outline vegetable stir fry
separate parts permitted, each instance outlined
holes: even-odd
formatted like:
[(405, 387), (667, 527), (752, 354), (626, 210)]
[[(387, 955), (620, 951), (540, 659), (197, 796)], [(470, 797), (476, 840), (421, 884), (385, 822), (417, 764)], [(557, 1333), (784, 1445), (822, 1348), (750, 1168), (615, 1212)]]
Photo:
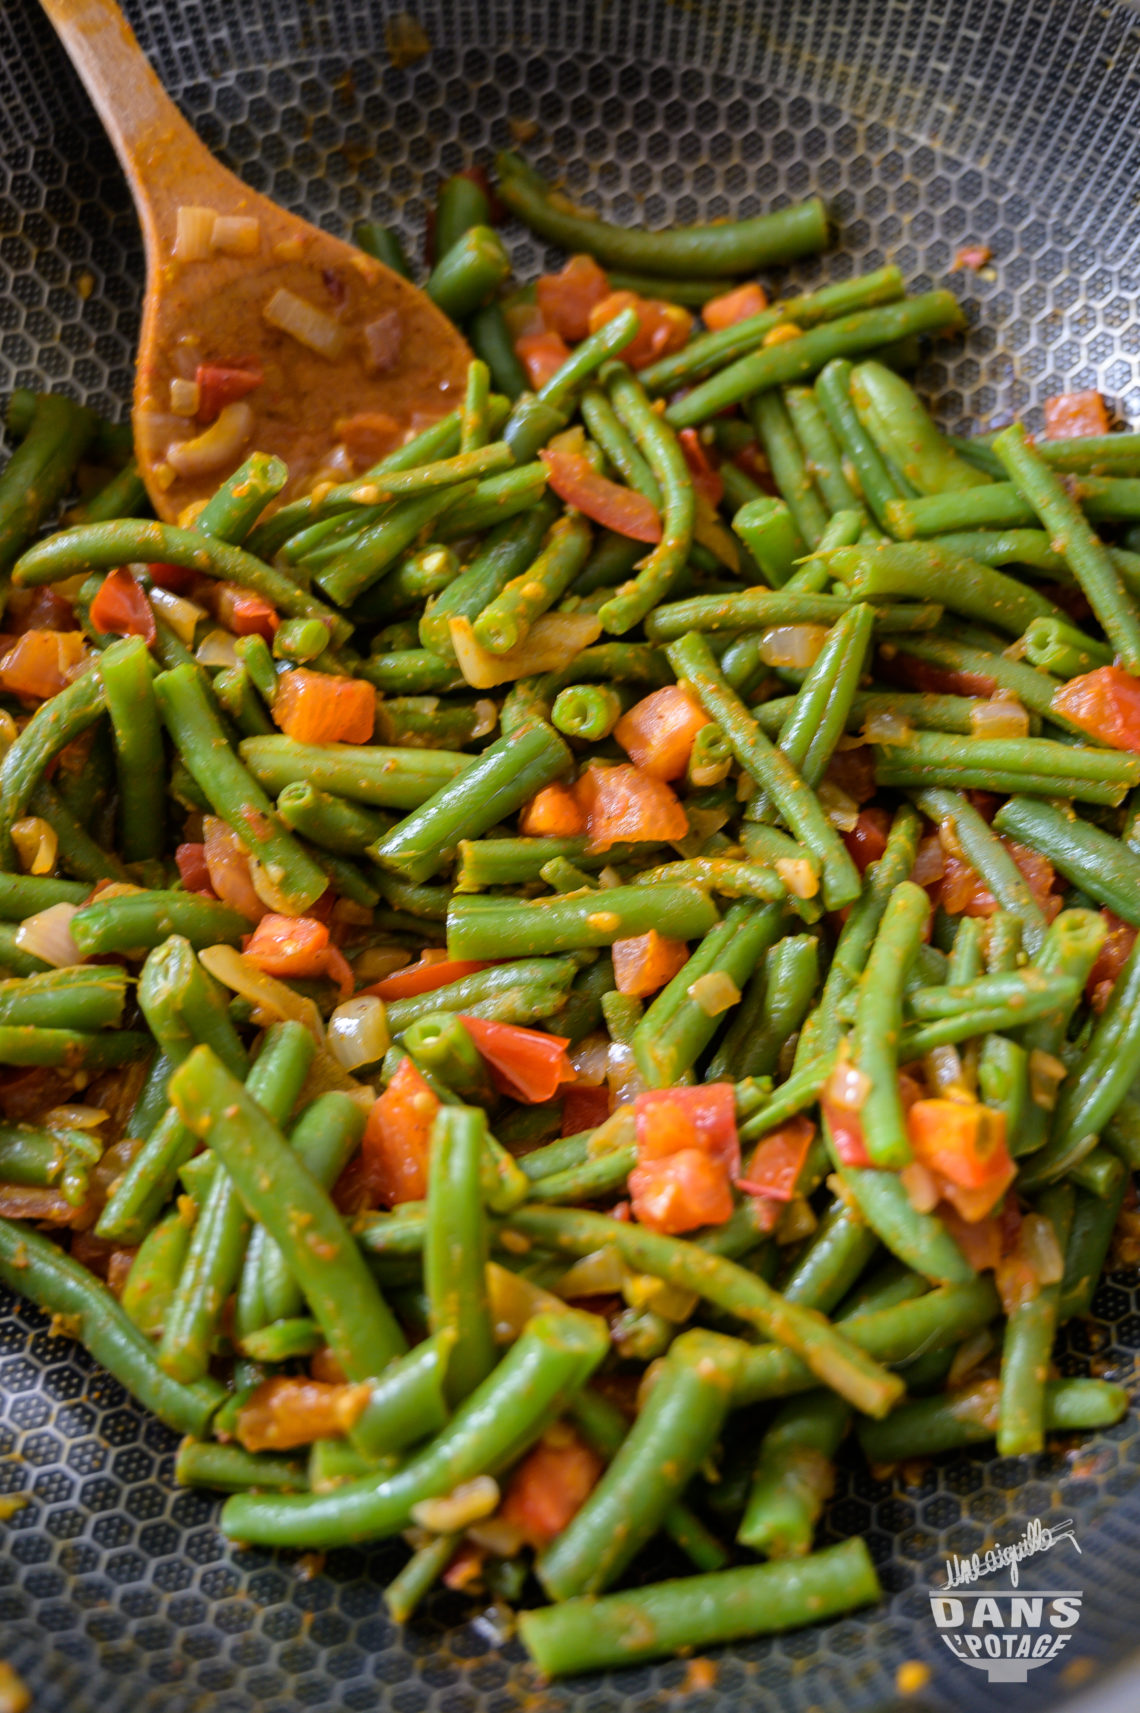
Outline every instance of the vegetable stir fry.
[[(463, 402), (376, 457), (376, 428), (351, 420), (308, 492), (281, 503), (290, 472), (257, 450), (174, 525), (152, 520), (126, 432), (60, 395), (14, 394), (0, 495), (0, 745), (0, 1282), (45, 1309), (183, 1440), (176, 1478), (227, 1493), (221, 1526), (234, 1541), (308, 1550), (402, 1535), (413, 1551), (386, 1596), (403, 1622), (438, 1580), (518, 1603), (522, 1638), (543, 1673), (595, 1670), (817, 1621), (877, 1599), (880, 1586), (863, 1540), (812, 1549), (840, 1454), (887, 1466), (992, 1440), (1005, 1457), (1120, 1420), (1128, 1396), (1106, 1380), (1055, 1375), (1057, 1328), (1088, 1311), (1119, 1226), (1134, 1234), (1140, 1103), (1140, 434), (1114, 433), (1095, 393), (1046, 400), (1046, 433), (944, 434), (907, 381), (923, 337), (958, 333), (964, 316), (946, 289), (910, 296), (894, 266), (772, 302), (755, 274), (824, 247), (828, 220), (818, 201), (740, 223), (655, 234), (607, 226), (505, 155), (497, 189), (505, 209), (571, 255), (532, 286), (512, 286), (489, 185), (477, 171), (443, 185), (427, 287), (474, 347)], [(213, 352), (196, 384), (222, 413), (248, 384), (233, 353)], [(687, 1575), (647, 1585), (641, 1553), (661, 1535)], [(366, 225), (360, 246), (410, 274), (394, 235)]]

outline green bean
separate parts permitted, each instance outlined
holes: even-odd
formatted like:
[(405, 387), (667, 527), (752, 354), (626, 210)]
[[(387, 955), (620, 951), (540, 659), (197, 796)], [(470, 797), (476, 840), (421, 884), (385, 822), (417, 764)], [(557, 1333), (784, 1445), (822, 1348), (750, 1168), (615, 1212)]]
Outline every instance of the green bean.
[[(305, 557), (305, 564), (312, 569), (314, 579), (329, 597), (341, 607), (350, 606), (367, 592), (393, 563), (406, 552), (428, 527), (436, 524), (462, 500), (474, 494), (478, 485), (473, 479), (452, 481), (446, 485), (394, 498), (390, 503), (368, 511), (363, 528), (346, 543), (335, 540), (313, 548)], [(421, 483), (420, 472), (414, 471), (392, 477), (391, 482)], [(462, 456), (486, 461), (489, 451)]]
[[(689, 632), (708, 633), (753, 631), (779, 625), (832, 624), (858, 602), (858, 597), (839, 596), (798, 589), (770, 589), (754, 587), (725, 594), (699, 595), (660, 606), (646, 619), (646, 633), (653, 642), (664, 643), (685, 637)], [(940, 605), (924, 602), (876, 606), (873, 610), (877, 635), (907, 637), (899, 646), (909, 648), (911, 633), (932, 630), (943, 614)]]
[(566, 591), (585, 562), (592, 542), (590, 525), (579, 513), (556, 520), (541, 551), (526, 570), (506, 584), (475, 619), (473, 629), (476, 640), (493, 653), (505, 653), (523, 643), (535, 618), (553, 606)]
[(493, 300), (474, 312), (467, 326), (466, 332), (472, 347), (489, 368), (496, 390), (513, 401), (527, 388), (527, 376), (518, 358), (500, 305)]
[(212, 898), (176, 891), (139, 891), (84, 905), (72, 919), (71, 930), (74, 942), (84, 957), (136, 951), (160, 946), (172, 935), (178, 935), (196, 949), (219, 943), (238, 945), (242, 936), (250, 931), (248, 919)]
[(765, 1077), (775, 1072), (782, 1047), (797, 1032), (813, 1002), (819, 976), (819, 946), (814, 936), (800, 935), (779, 940), (757, 966), (717, 1050), (706, 1068), (705, 1079), (713, 1082), (725, 1077), (738, 1082), (747, 1077)]
[(547, 470), (543, 462), (520, 462), (519, 467), (482, 479), (472, 493), (459, 500), (443, 519), (437, 533), (440, 540), (446, 543), (488, 530), (515, 516), (536, 509), (546, 497)]
[(413, 550), (353, 604), (353, 617), (360, 623), (387, 621), (420, 605), (424, 600), (440, 593), (461, 574), (460, 558), (445, 544), (430, 543), (425, 547)]
[(46, 876), (1, 873), (0, 878), (0, 921), (21, 922), (26, 918), (58, 903), (80, 904), (89, 894), (91, 888), (83, 883)]
[(591, 254), (604, 266), (666, 276), (699, 277), (748, 273), (821, 250), (828, 240), (827, 213), (818, 197), (771, 214), (734, 222), (650, 232), (573, 213), (553, 202), (549, 187), (518, 157), (505, 151), (497, 157), (500, 196), (512, 213), (543, 238), (571, 252)]
[(1003, 573), (975, 561), (934, 548), (931, 543), (877, 543), (838, 549), (827, 555), (828, 571), (840, 580), (857, 599), (881, 600), (902, 597), (925, 600), (934, 592), (954, 611), (997, 626), (1013, 635), (1020, 635), (1035, 618), (1060, 618), (1059, 610), (1042, 596)]
[(112, 643), (101, 656), (99, 670), (114, 735), (118, 777), (118, 818), (120, 849), (126, 861), (141, 861), (158, 857), (163, 849), (165, 768), (160, 727), (152, 687), (151, 667), (145, 641), (135, 636)]
[(1016, 698), (1029, 710), (1073, 733), (1079, 729), (1053, 708), (1053, 694), (1062, 687), (1062, 681), (998, 652), (987, 651), (952, 637), (934, 634), (908, 638), (898, 645), (898, 652), (954, 673), (965, 673), (988, 682), (988, 689), (978, 686), (978, 694), (990, 694), (996, 688)]
[(362, 221), (353, 226), (353, 242), (366, 253), (406, 279), (411, 280), (412, 276), (400, 239), (393, 230), (376, 222)]
[(963, 325), (961, 308), (949, 292), (933, 291), (886, 307), (865, 310), (807, 331), (796, 338), (771, 345), (743, 357), (700, 384), (666, 409), (665, 420), (676, 428), (699, 425), (727, 407), (764, 390), (814, 376), (834, 358), (861, 354), (911, 333), (952, 331)]
[(12, 1066), (57, 1066), (71, 1073), (96, 1072), (147, 1057), (151, 1044), (145, 1033), (127, 1030), (90, 1032), (61, 1028), (46, 1028), (27, 1025), (0, 1025), (0, 1057)]
[(556, 514), (552, 501), (546, 499), (532, 509), (497, 526), (489, 539), (465, 570), (440, 593), (419, 622), (420, 642), (450, 664), (455, 658), (449, 626), (451, 619), (464, 617), (474, 621), (488, 604), (533, 561)]
[[(1140, 467), (1137, 435), (1126, 431), (1076, 438), (1040, 439), (1035, 442), (1039, 455), (1054, 469), (1102, 474), (1134, 475)], [(1003, 478), (1004, 467), (992, 448), (996, 433), (967, 438), (954, 436), (948, 437), (955, 448), (990, 473)]]
[[(1087, 910), (1064, 910), (1050, 927), (1034, 962), (1046, 975), (1059, 977), (1069, 984), (1066, 1000), (1023, 1031), (1021, 1041), (1026, 1050), (1056, 1056), (1064, 1046), (1068, 1025), (1105, 939), (1106, 926), (1102, 916)], [(1031, 1098), (1026, 1110), (1020, 1132), (1009, 1139), (1013, 1155), (1041, 1154), (1051, 1122), (1049, 1106)]]
[(382, 838), (392, 825), (391, 816), (320, 789), (308, 782), (299, 779), (284, 787), (277, 797), (277, 810), (286, 825), (322, 848), (346, 856), (361, 856), (369, 845)]
[(825, 365), (815, 383), (814, 394), (854, 478), (879, 528), (887, 528), (887, 507), (900, 496), (899, 486), (875, 443), (861, 422), (851, 397), (853, 367), (846, 358), (836, 358)]
[(693, 692), (710, 718), (717, 722), (738, 761), (759, 787), (767, 791), (794, 834), (821, 861), (823, 900), (829, 909), (839, 909), (859, 895), (859, 876), (844, 845), (826, 817), (813, 791), (782, 752), (769, 742), (747, 708), (725, 682), (706, 643), (694, 632), (671, 644), (666, 651), (675, 671)]
[(610, 735), (626, 708), (634, 701), (636, 693), (629, 688), (604, 685), (573, 684), (560, 691), (553, 705), (550, 718), (555, 728), (566, 736), (589, 742), (600, 742)]
[(905, 880), (896, 887), (887, 905), (859, 985), (857, 1010), (851, 1037), (851, 1062), (869, 1081), (859, 1116), (870, 1163), (881, 1169), (902, 1167), (911, 1157), (905, 1118), (898, 1089), (898, 1041), (902, 1025), (904, 981), (930, 914), (930, 901), (923, 889)]
[(645, 495), (659, 511), (662, 503), (661, 490), (652, 469), (635, 444), (625, 425), (619, 418), (604, 389), (598, 384), (585, 387), (580, 403), (581, 414), (587, 430), (626, 485)]
[(1062, 1325), (1069, 1319), (1088, 1315), (1107, 1259), (1114, 1230), (1129, 1180), (1129, 1174), (1122, 1161), (1117, 1161), (1117, 1171), (1106, 1195), (1093, 1194), (1077, 1189), (1058, 1307), (1058, 1320)]
[(370, 1459), (397, 1452), (441, 1432), (449, 1417), (444, 1384), (453, 1351), (454, 1331), (450, 1329), (425, 1339), (406, 1354), (393, 1360), (373, 1382), (370, 1400), (349, 1431), (351, 1444)]
[(1080, 505), (1028, 441), (1020, 424), (1015, 423), (996, 436), (992, 448), (1013, 480), (1020, 495), (1029, 502), (1069, 566), (1112, 645), (1129, 672), (1140, 672), (1140, 618), (1108, 551), (1092, 529)]
[(815, 1525), (834, 1484), (833, 1458), (847, 1428), (850, 1412), (843, 1400), (826, 1391), (813, 1391), (791, 1400), (778, 1410), (763, 1438), (745, 1513), (736, 1537), (740, 1543), (773, 1559), (804, 1556), (810, 1551)]
[(0, 981), (0, 1024), (86, 1030), (117, 1026), (121, 1021), (127, 994), (127, 973), (120, 968), (75, 966), (49, 970), (18, 979)]
[(149, 1338), (157, 1340), (161, 1337), (191, 1240), (192, 1226), (180, 1209), (174, 1209), (147, 1233), (137, 1251), (121, 1295), (122, 1308), (134, 1325)]
[(0, 482), (0, 575), (6, 592), (8, 573), (40, 525), (66, 494), (78, 464), (95, 434), (95, 420), (92, 414), (61, 394), (36, 394), (22, 443), (9, 459)]
[(249, 534), (266, 505), (280, 493), (288, 480), (289, 472), (285, 462), (274, 456), (255, 452), (229, 477), (224, 480), (194, 520), (193, 528), (200, 533), (231, 545), (240, 546)]
[(1070, 678), (1110, 664), (1113, 658), (1112, 650), (1094, 641), (1061, 619), (1038, 618), (1033, 620), (1026, 630), (1024, 639), (1025, 655), (1032, 665), (1055, 673), (1064, 678)]
[(26, 1124), (1, 1124), (0, 1129), (0, 1181), (9, 1184), (49, 1187), (58, 1183), (71, 1159), (64, 1136), (54, 1131), (38, 1129)]
[(738, 282), (732, 277), (695, 278), (691, 279), (665, 277), (655, 274), (609, 269), (607, 275), (612, 291), (632, 292), (639, 296), (670, 302), (698, 310), (712, 299), (731, 292)]
[(159, 1367), (148, 1339), (137, 1329), (113, 1294), (88, 1270), (26, 1224), (0, 1219), (0, 1280), (11, 1291), (50, 1313), (65, 1318), (81, 1345), (145, 1406), (167, 1425), (180, 1432), (202, 1436), (225, 1395), (220, 1385), (208, 1377), (186, 1387), (169, 1379)]
[(1043, 913), (1016, 864), (983, 817), (961, 794), (942, 790), (927, 790), (916, 799), (921, 810), (951, 837), (965, 859), (980, 877), (1001, 908), (1020, 922), (1024, 944), (1031, 955), (1037, 952), (1043, 940), (1047, 923)]
[(223, 1513), (222, 1527), (231, 1538), (258, 1544), (302, 1545), (307, 1549), (388, 1537), (409, 1526), (413, 1505), (443, 1496), (477, 1475), (494, 1475), (514, 1463), (564, 1409), (604, 1356), (608, 1340), (603, 1322), (587, 1315), (560, 1312), (535, 1316), (491, 1375), (474, 1391), (439, 1435), (395, 1473), (363, 1478), (326, 1495), (253, 1500), (243, 1495), (230, 1500)]
[(1026, 1181), (1046, 1182), (1058, 1176), (1095, 1145), (1096, 1136), (1106, 1126), (1140, 1070), (1140, 956), (1134, 949), (1114, 985), (1109, 999), (1078, 1062), (1063, 1083), (1053, 1121), (1051, 1137), (1045, 1149), (1027, 1163)]
[(672, 1346), (646, 1402), (602, 1478), (570, 1523), (541, 1556), (535, 1568), (548, 1594), (561, 1601), (582, 1593), (601, 1593), (614, 1582), (637, 1552), (654, 1536), (691, 1477), (711, 1451), (723, 1424), (735, 1377), (734, 1351), (716, 1338), (695, 1329), (681, 1335)]
[(717, 912), (708, 895), (693, 885), (671, 885), (653, 889), (630, 886), (615, 887), (600, 894), (554, 896), (527, 901), (504, 898), (454, 897), (448, 913), (448, 946), (450, 955), (457, 958), (531, 957), (603, 946), (648, 932), (651, 926), (671, 938), (688, 940), (706, 933), (717, 920)]
[(444, 1572), (462, 1541), (462, 1533), (436, 1535), (419, 1548), (385, 1588), (384, 1599), (392, 1621), (402, 1625), (408, 1622), (423, 1599)]
[(417, 749), (394, 749), (378, 746), (303, 744), (283, 735), (245, 740), (241, 746), (241, 757), (258, 783), (275, 794), (294, 782), (305, 783), (358, 803), (393, 809), (414, 809), (471, 765), (469, 757), (460, 753)]
[(524, 1021), (528, 1019), (506, 1013), (525, 1010), (530, 1018), (543, 1013), (527, 1009), (527, 995), (545, 996), (553, 992), (565, 993), (577, 971), (573, 959), (519, 957), (501, 965), (458, 980), (425, 994), (389, 1002), (386, 1007), (389, 1028), (397, 1036), (422, 1017), (442, 1011), (494, 1017), (501, 1021)]
[[(1061, 1283), (1038, 1284), (1029, 1300), (1020, 1299), (1008, 1312), (1003, 1342), (996, 1440), (999, 1456), (1017, 1456), (1043, 1450), (1046, 1425), (1045, 1386), (1057, 1322)], [(1067, 1247), (1075, 1194), (1070, 1186), (1058, 1185), (1045, 1192), (1038, 1204), (1035, 1217), (1047, 1221), (1063, 1256)]]
[[(1013, 482), (995, 482), (986, 487), (951, 493), (896, 500), (891, 506), (887, 522), (896, 534), (904, 539), (979, 528), (1004, 530), (1036, 527), (1040, 516)], [(1140, 481), (1130, 478), (1088, 476), (1075, 478), (1072, 487), (1085, 517), (1092, 522), (1132, 522), (1140, 513)]]
[(30, 797), (51, 760), (69, 743), (95, 723), (105, 710), (105, 695), (99, 670), (91, 668), (40, 706), (8, 749), (0, 764), (0, 858), (6, 867), (14, 866), (11, 833), (12, 824), (26, 813)]
[(458, 1405), (482, 1383), (495, 1366), (495, 1347), (486, 1279), (488, 1237), (479, 1183), (486, 1128), (485, 1115), (474, 1107), (440, 1107), (432, 1131), (424, 1268), (432, 1332), (454, 1340), (446, 1375), (446, 1395), (451, 1406)]
[(913, 732), (903, 743), (873, 747), (876, 775), (880, 784), (915, 788), (945, 786), (960, 790), (981, 789), (1004, 795), (1024, 793), (1055, 798), (1069, 797), (1112, 806), (1120, 804), (1133, 782), (1133, 759), (1105, 751), (1072, 747), (1043, 739), (993, 740), (973, 738), (966, 747), (952, 735), (931, 731)]
[(487, 302), (510, 272), (510, 262), (502, 242), (490, 226), (482, 224), (468, 228), (440, 257), (423, 288), (435, 304), (454, 321), (461, 322)]
[(986, 484), (990, 479), (958, 454), (936, 426), (907, 382), (880, 362), (868, 361), (856, 366), (851, 377), (851, 397), (861, 420), (885, 458), (889, 458), (913, 487), (924, 493), (966, 489)]
[(148, 496), (135, 459), (131, 457), (81, 509), (81, 522), (102, 522), (124, 517), (145, 516), (149, 510)]
[[(912, 1401), (894, 1412), (888, 1422), (859, 1424), (859, 1439), (868, 1461), (878, 1466), (960, 1449), (994, 1439), (997, 1423), (999, 1381), (986, 1379), (960, 1391)], [(1120, 1420), (1128, 1407), (1125, 1389), (1101, 1380), (1079, 1378), (1044, 1382), (1044, 1430), (1070, 1432), (1107, 1427)]]
[(788, 1300), (831, 1314), (847, 1296), (877, 1250), (879, 1242), (857, 1211), (840, 1200), (835, 1200), (779, 1285), (782, 1295)]
[(1003, 804), (993, 822), (996, 829), (1045, 856), (1066, 879), (1133, 926), (1140, 926), (1140, 859), (1128, 846), (1102, 829), (1055, 805), (1016, 795)]
[(807, 548), (790, 509), (785, 501), (760, 494), (741, 505), (735, 512), (731, 526), (744, 543), (769, 585), (776, 589), (784, 586), (793, 574), (795, 565), (804, 558)]
[(611, 1242), (628, 1265), (698, 1294), (798, 1355), (817, 1377), (869, 1414), (884, 1414), (903, 1389), (874, 1362), (869, 1362), (847, 1338), (815, 1311), (785, 1301), (756, 1275), (693, 1244), (578, 1209), (539, 1208), (527, 1205), (510, 1216), (510, 1227), (556, 1253), (584, 1254)]
[(650, 466), (662, 494), (662, 537), (638, 569), (633, 581), (621, 586), (598, 611), (605, 630), (622, 634), (643, 619), (672, 586), (687, 559), (692, 543), (696, 512), (695, 495), (686, 464), (675, 436), (653, 409), (639, 381), (622, 365), (613, 363), (603, 375), (615, 411)]
[(828, 511), (834, 515), (846, 511), (855, 511), (861, 527), (867, 522), (859, 496), (844, 470), (842, 452), (813, 390), (809, 387), (788, 387), (784, 393), (784, 403), (805, 458), (807, 471), (814, 479)]
[(698, 1577), (660, 1583), (602, 1598), (587, 1597), (521, 1614), (520, 1630), (524, 1644), (544, 1675), (549, 1677), (634, 1664), (672, 1653), (693, 1651), (751, 1636), (785, 1631), (850, 1611), (881, 1598), (879, 1582), (864, 1540), (857, 1537), (794, 1562), (747, 1566)]
[(827, 512), (819, 496), (801, 452), (789, 413), (779, 392), (774, 389), (759, 394), (751, 401), (750, 415), (769, 462), (774, 481), (803, 539), (811, 550), (818, 546), (827, 524)]
[(242, 1332), (238, 1339), (238, 1347), (244, 1356), (255, 1362), (276, 1365), (311, 1355), (324, 1346), (323, 1336), (316, 1322), (306, 1317), (299, 1317), (287, 1320), (272, 1321), (258, 1328)]
[(180, 1486), (201, 1487), (227, 1492), (266, 1491), (304, 1491), (308, 1485), (303, 1465), (283, 1456), (247, 1452), (240, 1445), (210, 1443), (187, 1438), (179, 1445), (173, 1477)]

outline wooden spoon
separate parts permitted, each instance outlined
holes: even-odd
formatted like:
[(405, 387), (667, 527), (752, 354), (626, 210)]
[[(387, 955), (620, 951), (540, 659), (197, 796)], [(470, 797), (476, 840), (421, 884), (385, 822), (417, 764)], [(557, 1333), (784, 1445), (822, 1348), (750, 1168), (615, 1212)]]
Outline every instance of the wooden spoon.
[[(364, 465), (454, 406), (461, 394), (470, 352), (456, 329), (422, 292), (381, 264), (257, 194), (216, 161), (166, 94), (114, 0), (41, 0), (113, 143), (131, 188), (144, 234), (147, 280), (133, 402), (133, 426), (140, 469), (158, 515), (170, 521), (207, 496), (253, 450), (280, 455), (290, 469), (285, 498), (307, 490), (347, 434)], [(264, 378), (200, 440), (209, 425), (195, 415), (193, 385), (199, 364), (241, 367)], [(268, 320), (301, 318), (302, 340)]]

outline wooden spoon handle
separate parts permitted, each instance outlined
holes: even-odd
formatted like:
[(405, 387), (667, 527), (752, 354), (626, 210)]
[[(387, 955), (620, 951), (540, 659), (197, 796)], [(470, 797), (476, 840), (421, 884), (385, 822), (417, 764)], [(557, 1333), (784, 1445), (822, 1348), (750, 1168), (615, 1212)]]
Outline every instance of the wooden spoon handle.
[[(128, 179), (148, 240), (154, 237), (154, 203), (170, 199), (186, 200), (187, 165), (197, 168), (201, 158), (213, 175), (219, 168), (163, 88), (115, 0), (40, 0), (41, 7), (51, 22), (93, 102)], [(177, 197), (176, 180), (183, 185), (183, 195)]]

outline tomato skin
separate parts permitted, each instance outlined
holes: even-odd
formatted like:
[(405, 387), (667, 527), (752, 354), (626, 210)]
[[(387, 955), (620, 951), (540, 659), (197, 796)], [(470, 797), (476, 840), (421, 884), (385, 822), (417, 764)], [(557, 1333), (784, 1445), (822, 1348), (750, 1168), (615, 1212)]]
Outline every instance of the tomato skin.
[(723, 479), (709, 458), (707, 449), (696, 428), (687, 428), (680, 431), (678, 438), (695, 490), (715, 508), (719, 505), (724, 495), (724, 484)]
[(642, 771), (657, 779), (668, 781), (682, 777), (686, 771), (696, 734), (711, 721), (695, 698), (683, 685), (673, 684), (653, 691), (633, 705), (622, 715), (614, 729), (614, 736)]
[(880, 859), (886, 848), (891, 819), (885, 810), (873, 808), (862, 810), (854, 827), (841, 833), (842, 839), (861, 874), (865, 874), (869, 867)]
[(693, 325), (693, 316), (682, 307), (662, 300), (645, 299), (630, 291), (614, 291), (590, 310), (589, 330), (592, 334), (627, 309), (633, 309), (638, 316), (640, 327), (633, 339), (619, 354), (621, 360), (636, 370), (680, 349), (687, 341)]
[(617, 991), (635, 997), (647, 997), (658, 992), (684, 967), (689, 955), (687, 942), (662, 937), (653, 928), (645, 934), (615, 942), (611, 948)]
[(603, 1466), (601, 1458), (566, 1424), (558, 1423), (511, 1473), (499, 1514), (505, 1521), (514, 1524), (530, 1546), (540, 1550), (564, 1530), (599, 1480)]
[(816, 1132), (816, 1125), (806, 1117), (798, 1116), (763, 1138), (753, 1152), (736, 1186), (745, 1193), (787, 1203), (794, 1197), (798, 1180)]
[(338, 948), (330, 944), (329, 926), (313, 917), (290, 917), (269, 913), (262, 918), (244, 946), (243, 954), (249, 961), (269, 975), (277, 977), (317, 978), (327, 976), (339, 985), (342, 999), (350, 997), (356, 987), (351, 967)]
[(583, 772), (575, 786), (575, 795), (584, 809), (592, 849), (599, 852), (607, 850), (616, 842), (672, 841), (684, 838), (688, 830), (688, 818), (683, 807), (669, 786), (632, 765), (605, 766), (591, 764)]
[(370, 742), (375, 722), (376, 690), (365, 681), (296, 668), (279, 675), (273, 709), (274, 721), (286, 734), (303, 743), (338, 742), (364, 744)]
[(377, 982), (360, 990), (362, 994), (379, 997), (386, 1002), (416, 996), (433, 991), (491, 966), (487, 962), (476, 960), (428, 960), (422, 958), (420, 962), (397, 971)]
[(638, 1157), (639, 1163), (665, 1158), (675, 1153), (695, 1148), (705, 1153), (722, 1165), (730, 1178), (735, 1179), (740, 1169), (740, 1149), (736, 1122), (734, 1089), (731, 1083), (723, 1082), (646, 1091), (636, 1096), (634, 1103)]
[(212, 363), (199, 363), (196, 372), (198, 399), (197, 421), (207, 425), (215, 421), (225, 407), (247, 396), (263, 384), (264, 377), (260, 368), (252, 361), (238, 360), (232, 364)]
[(589, 319), (591, 311), (611, 293), (607, 276), (594, 259), (585, 255), (573, 255), (559, 273), (540, 276), (536, 284), (536, 301), (546, 328), (572, 344), (580, 343), (590, 332)]
[(440, 1103), (409, 1057), (405, 1057), (369, 1114), (358, 1159), (367, 1187), (374, 1198), (389, 1208), (410, 1200), (422, 1200), (427, 1192), (431, 1131)]
[(178, 846), (175, 853), (175, 859), (183, 886), (189, 891), (202, 893), (211, 897), (217, 897), (210, 880), (209, 869), (206, 860), (206, 848), (204, 843), (185, 843)]
[(610, 1115), (611, 1102), (608, 1087), (604, 1084), (597, 1086), (575, 1084), (566, 1088), (562, 1097), (562, 1121), (561, 1132), (563, 1136), (576, 1135), (583, 1131), (596, 1128)]
[[(944, 871), (937, 900), (948, 913), (983, 918), (991, 916), (999, 909), (996, 901), (974, 869), (953, 849), (946, 849)], [(1056, 873), (1047, 859), (1002, 835), (1001, 841), (1021, 872), (1035, 901), (1050, 923), (1059, 912), (1063, 901), (1052, 891)]]
[(198, 574), (189, 569), (160, 562), (147, 563), (147, 571), (152, 582), (158, 586), (180, 596), (191, 596), (198, 580)]
[(1092, 388), (1048, 397), (1044, 402), (1045, 434), (1046, 439), (1076, 438), (1106, 435), (1112, 431), (1103, 396)]
[(274, 607), (258, 595), (224, 583), (219, 587), (215, 602), (216, 615), (222, 625), (236, 636), (260, 635), (270, 645), (281, 623)]
[(545, 385), (570, 356), (570, 348), (558, 333), (549, 331), (521, 335), (515, 342), (515, 350), (526, 371), (532, 388), (537, 392)]
[(518, 1026), (462, 1015), (460, 1019), (490, 1068), (493, 1080), (500, 1091), (523, 1103), (538, 1104), (552, 1098), (564, 1082), (573, 1082), (576, 1075), (565, 1054), (570, 1039)]
[(1095, 1010), (1102, 1011), (1111, 994), (1112, 989), (1131, 953), (1137, 938), (1137, 931), (1105, 907), (1100, 913), (1107, 925), (1108, 932), (1087, 979), (1085, 991)]
[(821, 1109), (825, 1121), (830, 1129), (836, 1153), (843, 1164), (852, 1167), (870, 1167), (871, 1161), (866, 1146), (864, 1134), (858, 1112), (831, 1101), (825, 1095), (821, 1100)]
[(763, 287), (756, 282), (747, 282), (730, 291), (708, 301), (701, 310), (702, 321), (709, 331), (720, 331), (762, 312), (768, 307), (768, 299)]
[(1140, 680), (1113, 664), (1069, 680), (1052, 697), (1052, 706), (1078, 727), (1110, 747), (1140, 754)]
[(255, 923), (269, 912), (258, 896), (252, 882), (248, 852), (227, 823), (216, 817), (206, 816), (204, 823), (204, 857), (211, 887), (218, 898)]
[(730, 1181), (724, 1165), (699, 1148), (687, 1148), (659, 1159), (641, 1162), (630, 1172), (628, 1182), (634, 1218), (643, 1226), (666, 1234), (676, 1235), (708, 1225), (724, 1224), (731, 1216), (734, 1206)]
[(125, 567), (118, 567), (108, 573), (90, 606), (90, 620), (95, 629), (104, 633), (141, 636), (151, 647), (156, 640), (157, 632), (154, 614), (145, 592)]
[(55, 632), (77, 631), (79, 627), (73, 604), (49, 585), (32, 589), (12, 591), (4, 614), (5, 628), (8, 634), (17, 637), (29, 631), (44, 629)]
[(586, 816), (572, 788), (559, 781), (541, 789), (521, 810), (519, 820), (519, 831), (522, 836), (557, 837), (578, 837), (586, 832)]
[(661, 539), (661, 519), (656, 509), (645, 496), (611, 481), (597, 473), (583, 455), (547, 447), (538, 455), (547, 469), (549, 487), (566, 503), (601, 525), (629, 538), (655, 544)]

